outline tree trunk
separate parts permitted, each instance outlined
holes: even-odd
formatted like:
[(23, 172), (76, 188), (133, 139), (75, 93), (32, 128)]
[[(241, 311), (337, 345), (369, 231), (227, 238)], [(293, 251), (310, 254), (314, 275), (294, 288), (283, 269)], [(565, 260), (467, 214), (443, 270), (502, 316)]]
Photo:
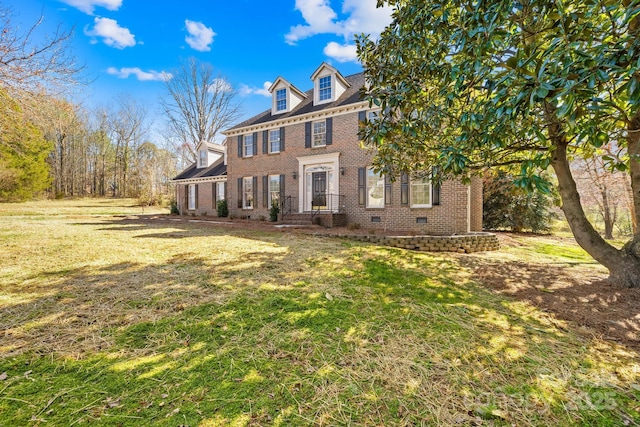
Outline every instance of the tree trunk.
[(575, 182), (571, 174), (566, 154), (566, 143), (558, 145), (554, 152), (552, 164), (558, 179), (558, 187), (562, 202), (562, 208), (577, 243), (597, 261), (608, 269), (610, 274), (610, 279), (629, 287), (640, 287), (640, 241), (638, 241), (637, 236), (620, 250), (607, 243), (593, 227), (586, 217), (580, 201), (580, 197), (577, 191)]
[[(638, 234), (620, 250), (607, 243), (587, 219), (585, 215), (567, 157), (567, 149), (568, 143), (562, 129), (562, 124), (558, 122), (554, 106), (547, 104), (544, 111), (548, 126), (548, 134), (555, 147), (551, 163), (558, 180), (558, 188), (562, 203), (561, 208), (567, 220), (576, 241), (582, 248), (598, 262), (609, 270), (611, 280), (629, 287), (640, 287), (640, 239)], [(638, 213), (640, 200), (640, 162), (634, 160), (632, 155), (630, 175), (634, 192), (634, 202)], [(628, 148), (630, 154), (638, 153), (640, 134), (636, 132), (629, 132)], [(640, 116), (636, 116), (638, 125), (636, 129), (640, 129)], [(635, 145), (631, 139), (635, 137)]]
[(603, 205), (604, 234), (604, 238), (608, 240), (613, 240), (613, 231), (615, 219), (615, 215), (612, 215), (608, 197), (607, 190), (602, 188), (601, 194)]

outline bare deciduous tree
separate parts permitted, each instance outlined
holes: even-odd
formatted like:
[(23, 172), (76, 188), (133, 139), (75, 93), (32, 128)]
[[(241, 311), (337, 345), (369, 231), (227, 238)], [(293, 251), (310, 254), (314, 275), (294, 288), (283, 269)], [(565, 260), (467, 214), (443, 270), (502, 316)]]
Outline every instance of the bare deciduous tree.
[(43, 16), (27, 30), (22, 32), (12, 24), (12, 10), (0, 4), (0, 24), (3, 28), (0, 32), (0, 84), (12, 91), (16, 90), (22, 94), (46, 89), (51, 92), (54, 88), (65, 87), (76, 83), (76, 78), (83, 68), (76, 63), (75, 59), (71, 54), (69, 44), (73, 34), (73, 30), (65, 31), (59, 26), (54, 33), (46, 36), (41, 41), (37, 41), (41, 25), (43, 21)]
[(108, 131), (115, 146), (115, 159), (114, 176), (112, 184), (114, 197), (126, 197), (131, 195), (128, 188), (130, 171), (137, 147), (142, 143), (143, 138), (148, 130), (147, 116), (147, 112), (146, 108), (131, 98), (126, 96), (121, 96), (117, 98), (117, 110), (108, 115)]
[(226, 80), (219, 75), (215, 75), (213, 67), (209, 64), (199, 62), (192, 57), (165, 82), (168, 94), (161, 103), (166, 115), (170, 132), (176, 146), (186, 147), (190, 162), (196, 160), (195, 148), (200, 141), (214, 142), (219, 132), (234, 123), (240, 115), (240, 106), (237, 100), (237, 93)]

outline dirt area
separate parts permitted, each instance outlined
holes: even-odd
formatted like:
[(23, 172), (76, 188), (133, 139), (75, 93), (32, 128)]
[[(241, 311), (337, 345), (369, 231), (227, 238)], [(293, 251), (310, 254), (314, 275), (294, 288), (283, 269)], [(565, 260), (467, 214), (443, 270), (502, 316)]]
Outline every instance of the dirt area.
[[(580, 333), (617, 343), (635, 351), (640, 351), (640, 289), (629, 289), (608, 281), (608, 275), (604, 269), (563, 263), (554, 265), (526, 262), (480, 260), (462, 256), (460, 263), (473, 269), (475, 280), (497, 293), (533, 304), (540, 309), (551, 314), (557, 319), (575, 325)], [(518, 244), (509, 233), (497, 233), (503, 248)], [(548, 236), (550, 242), (557, 238)]]
[[(605, 271), (590, 265), (584, 266), (561, 263), (551, 266), (547, 263), (536, 263), (505, 260), (482, 256), (482, 254), (462, 255), (455, 254), (461, 265), (474, 270), (474, 278), (493, 292), (512, 298), (530, 303), (561, 321), (557, 323), (561, 328), (563, 322), (573, 324), (581, 333), (617, 343), (632, 350), (640, 351), (640, 289), (628, 289), (609, 282)], [(234, 228), (295, 233), (330, 235), (361, 235), (365, 234), (388, 235), (401, 235), (406, 233), (390, 230), (376, 230), (337, 228), (329, 229), (317, 226), (278, 227), (272, 223), (266, 222), (205, 218), (166, 217), (152, 218), (209, 222), (211, 226), (220, 223)], [(511, 233), (497, 233), (503, 248), (519, 244)], [(550, 242), (557, 238), (549, 236)]]

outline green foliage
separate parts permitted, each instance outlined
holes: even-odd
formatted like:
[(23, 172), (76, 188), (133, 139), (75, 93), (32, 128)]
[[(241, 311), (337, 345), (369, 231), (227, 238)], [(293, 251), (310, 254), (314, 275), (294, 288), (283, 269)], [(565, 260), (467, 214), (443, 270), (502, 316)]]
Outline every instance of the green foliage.
[[(422, 170), (431, 165), (438, 165), (443, 176), (466, 176), (489, 167), (501, 168), (518, 177), (520, 186), (548, 192), (550, 183), (539, 174), (550, 165), (558, 141), (570, 143), (573, 155), (585, 157), (596, 155), (595, 149), (614, 140), (622, 150), (626, 147), (627, 128), (634, 125), (640, 105), (640, 38), (637, 34), (640, 23), (640, 1), (614, 2), (602, 0), (562, 3), (534, 0), (525, 2), (492, 0), (482, 2), (438, 0), (379, 1), (396, 7), (392, 23), (375, 43), (363, 36), (358, 38), (358, 55), (364, 66), (369, 88), (363, 92), (372, 105), (382, 108), (379, 120), (368, 123), (362, 130), (362, 138), (377, 148), (376, 166), (386, 172), (395, 173), (399, 170)], [(612, 168), (628, 170), (629, 157), (622, 155), (604, 159)]]
[(4, 90), (0, 90), (0, 104), (2, 108), (0, 112), (0, 201), (13, 201), (28, 200), (42, 193), (50, 185), (49, 166), (46, 161), (52, 147), (43, 137), (41, 133), (33, 123), (29, 122), (18, 105)]
[(280, 209), (279, 204), (277, 200), (273, 200), (271, 205), (270, 212), (270, 221), (275, 223), (278, 219), (278, 215), (280, 211)]
[(217, 216), (220, 217), (228, 217), (229, 215), (228, 204), (226, 199), (224, 199), (218, 201), (216, 206), (217, 210)]
[(175, 198), (170, 201), (170, 203), (169, 207), (171, 215), (179, 215), (180, 213), (177, 200), (176, 201)]
[(505, 229), (518, 232), (524, 231), (541, 232), (548, 232), (551, 227), (551, 220), (556, 217), (550, 210), (553, 201), (550, 195), (537, 191), (530, 192), (513, 184), (513, 177), (500, 172), (498, 175), (486, 174), (483, 179), (483, 225), (485, 229)]

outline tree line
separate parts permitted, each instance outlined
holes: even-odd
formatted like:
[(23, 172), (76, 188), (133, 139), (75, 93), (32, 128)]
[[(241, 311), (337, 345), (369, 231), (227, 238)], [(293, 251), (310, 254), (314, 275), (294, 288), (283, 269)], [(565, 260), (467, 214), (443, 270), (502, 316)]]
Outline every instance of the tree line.
[(70, 42), (73, 32), (59, 29), (38, 42), (35, 38), (38, 33), (41, 20), (24, 32), (13, 26), (11, 10), (0, 3), (0, 25), (2, 29), (0, 40), (0, 201), (25, 200), (40, 195), (53, 197), (82, 196), (138, 197), (145, 203), (157, 203), (171, 194), (171, 178), (175, 176), (179, 167), (195, 161), (195, 148), (201, 140), (214, 142), (219, 131), (233, 123), (241, 114), (235, 91), (223, 78), (214, 74), (212, 66), (192, 59), (186, 62), (165, 82), (168, 95), (160, 103), (166, 119), (166, 129), (163, 133), (164, 148), (148, 140), (152, 120), (146, 107), (127, 95), (116, 96), (110, 106), (88, 110), (69, 100), (68, 94), (83, 84), (83, 67), (77, 65), (71, 53)]

